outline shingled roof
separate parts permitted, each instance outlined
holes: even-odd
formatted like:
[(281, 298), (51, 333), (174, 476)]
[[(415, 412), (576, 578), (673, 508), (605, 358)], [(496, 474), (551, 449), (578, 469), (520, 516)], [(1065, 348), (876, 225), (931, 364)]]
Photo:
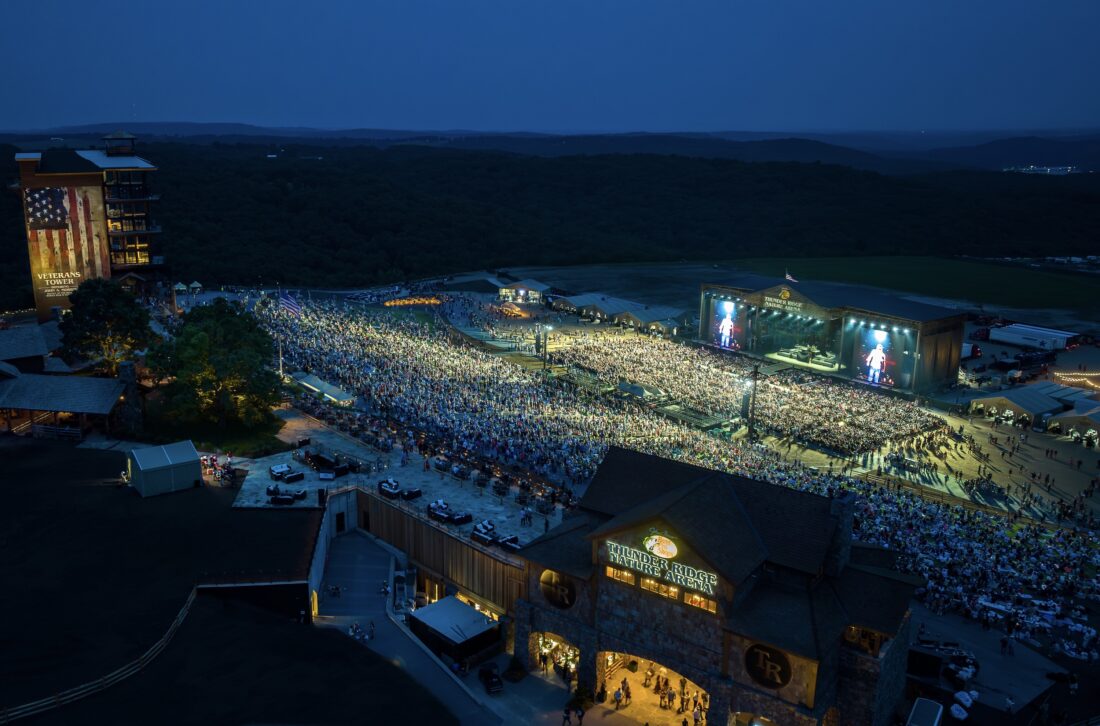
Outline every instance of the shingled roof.
[[(837, 575), (821, 577), (841, 519), (838, 500), (620, 448), (611, 448), (576, 510), (564, 522), (524, 547), (519, 553), (532, 562), (585, 580), (593, 576), (592, 544), (617, 532), (656, 522), (665, 523), (723, 578), (745, 594), (725, 607), (729, 629), (815, 660), (827, 655), (850, 624), (894, 636), (903, 619), (918, 580), (889, 568), (897, 554), (886, 549), (852, 544), (852, 560)], [(765, 562), (779, 567), (760, 567)]]
[(580, 502), (580, 508), (613, 516), (622, 513), (638, 502), (656, 497), (671, 489), (708, 475), (713, 472), (704, 468), (652, 455), (617, 447), (610, 447)]
[[(737, 515), (764, 545), (767, 561), (814, 575), (821, 570), (836, 528), (830, 498), (769, 483), (709, 470), (697, 466), (612, 446), (580, 502), (580, 508), (615, 517), (628, 514), (631, 521), (640, 521), (644, 515), (659, 516), (664, 506), (679, 499), (673, 492), (686, 485), (714, 478), (728, 482), (728, 487), (721, 490), (739, 503)], [(702, 521), (718, 520), (720, 530), (707, 545), (706, 550), (731, 549), (730, 539), (737, 527), (712, 516), (706, 508), (685, 504), (680, 509), (692, 512), (692, 527), (703, 527)], [(714, 511), (725, 512), (726, 504), (720, 503), (722, 496), (713, 496), (716, 491), (706, 490), (700, 498), (713, 502)], [(686, 528), (674, 526), (680, 536), (686, 536)], [(798, 537), (791, 537), (792, 530), (800, 533)], [(685, 501), (701, 495), (698, 491)]]
[(640, 504), (615, 517), (589, 533), (589, 539), (601, 538), (611, 533), (659, 519), (666, 523), (724, 578), (735, 584), (740, 584), (767, 558), (768, 552), (750, 516), (741, 503), (730, 478), (724, 474), (713, 473)]
[(0, 381), (0, 408), (38, 411), (98, 414), (105, 415), (111, 411), (124, 391), (124, 384), (117, 379), (74, 376), (24, 374)]
[(0, 331), (0, 361), (4, 361), (41, 356), (45, 356), (48, 352), (46, 341), (38, 325), (21, 325), (5, 329)]
[(520, 550), (520, 554), (528, 560), (553, 570), (571, 575), (586, 580), (592, 575), (593, 569), (591, 543), (585, 535), (602, 520), (598, 517), (584, 512), (574, 514), (548, 532), (530, 542)]
[(833, 586), (849, 617), (850, 624), (874, 630), (891, 636), (895, 634), (903, 616), (908, 609), (915, 588), (923, 584), (921, 578), (900, 573), (889, 569), (849, 564), (833, 582)]
[(846, 614), (836, 595), (826, 584), (806, 585), (768, 581), (757, 584), (749, 595), (730, 614), (727, 620), (733, 631), (818, 661), (842, 635), (849, 622)]

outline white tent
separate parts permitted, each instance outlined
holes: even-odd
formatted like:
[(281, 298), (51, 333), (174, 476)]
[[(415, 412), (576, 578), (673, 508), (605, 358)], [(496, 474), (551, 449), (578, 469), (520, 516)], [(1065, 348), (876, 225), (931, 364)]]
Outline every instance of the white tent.
[(201, 484), (202, 476), (200, 457), (191, 441), (182, 441), (171, 444), (131, 450), (127, 461), (129, 478), (132, 486), (144, 497), (152, 496), (190, 488)]

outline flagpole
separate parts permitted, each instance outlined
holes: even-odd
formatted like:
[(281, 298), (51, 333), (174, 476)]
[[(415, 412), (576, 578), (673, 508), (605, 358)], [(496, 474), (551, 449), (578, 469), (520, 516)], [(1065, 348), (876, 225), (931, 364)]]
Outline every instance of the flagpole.
[[(279, 335), (278, 340), (279, 371), (280, 384), (284, 381), (283, 356), (283, 348), (281, 335)], [(282, 302), (281, 291), (281, 285), (277, 285), (277, 304), (281, 306)]]

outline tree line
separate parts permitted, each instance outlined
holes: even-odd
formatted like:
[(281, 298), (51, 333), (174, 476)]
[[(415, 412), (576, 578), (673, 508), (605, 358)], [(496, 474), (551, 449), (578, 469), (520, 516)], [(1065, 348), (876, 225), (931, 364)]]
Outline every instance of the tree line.
[[(576, 156), (552, 158), (418, 147), (319, 146), (299, 143), (282, 145), (157, 143), (139, 144), (139, 152), (159, 166), (155, 183), (163, 197), (158, 215), (173, 280), (202, 283), (350, 287), (488, 267), (524, 265), (811, 255), (1018, 255), (1091, 253), (1100, 223), (1100, 181), (1089, 175), (1052, 178), (985, 172), (950, 172), (901, 177), (820, 164), (768, 163), (639, 154)], [(0, 196), (0, 309), (30, 305), (30, 289), (18, 194)], [(0, 153), (10, 160), (16, 149), (6, 146)]]

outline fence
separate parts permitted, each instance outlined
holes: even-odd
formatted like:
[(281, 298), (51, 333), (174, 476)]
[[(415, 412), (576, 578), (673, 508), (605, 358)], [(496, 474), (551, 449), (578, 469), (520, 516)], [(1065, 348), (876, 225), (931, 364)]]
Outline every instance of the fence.
[(196, 587), (192, 589), (176, 617), (164, 635), (137, 659), (101, 678), (67, 690), (57, 694), (13, 708), (0, 710), (0, 725), (39, 714), (98, 693), (141, 671), (164, 650), (187, 616), (196, 596)]
[(79, 441), (83, 440), (83, 431), (79, 428), (36, 424), (31, 425), (32, 436), (39, 438), (52, 438)]
[[(1003, 509), (977, 502), (948, 493), (936, 490), (902, 478), (882, 476), (866, 473), (855, 476), (878, 486), (888, 488), (901, 487), (927, 500), (947, 505), (958, 505), (975, 511), (1007, 517), (1011, 513)], [(1019, 519), (1027, 524), (1038, 525), (1050, 531), (1057, 531), (1062, 528), (1056, 523), (1042, 522), (1022, 514)]]

